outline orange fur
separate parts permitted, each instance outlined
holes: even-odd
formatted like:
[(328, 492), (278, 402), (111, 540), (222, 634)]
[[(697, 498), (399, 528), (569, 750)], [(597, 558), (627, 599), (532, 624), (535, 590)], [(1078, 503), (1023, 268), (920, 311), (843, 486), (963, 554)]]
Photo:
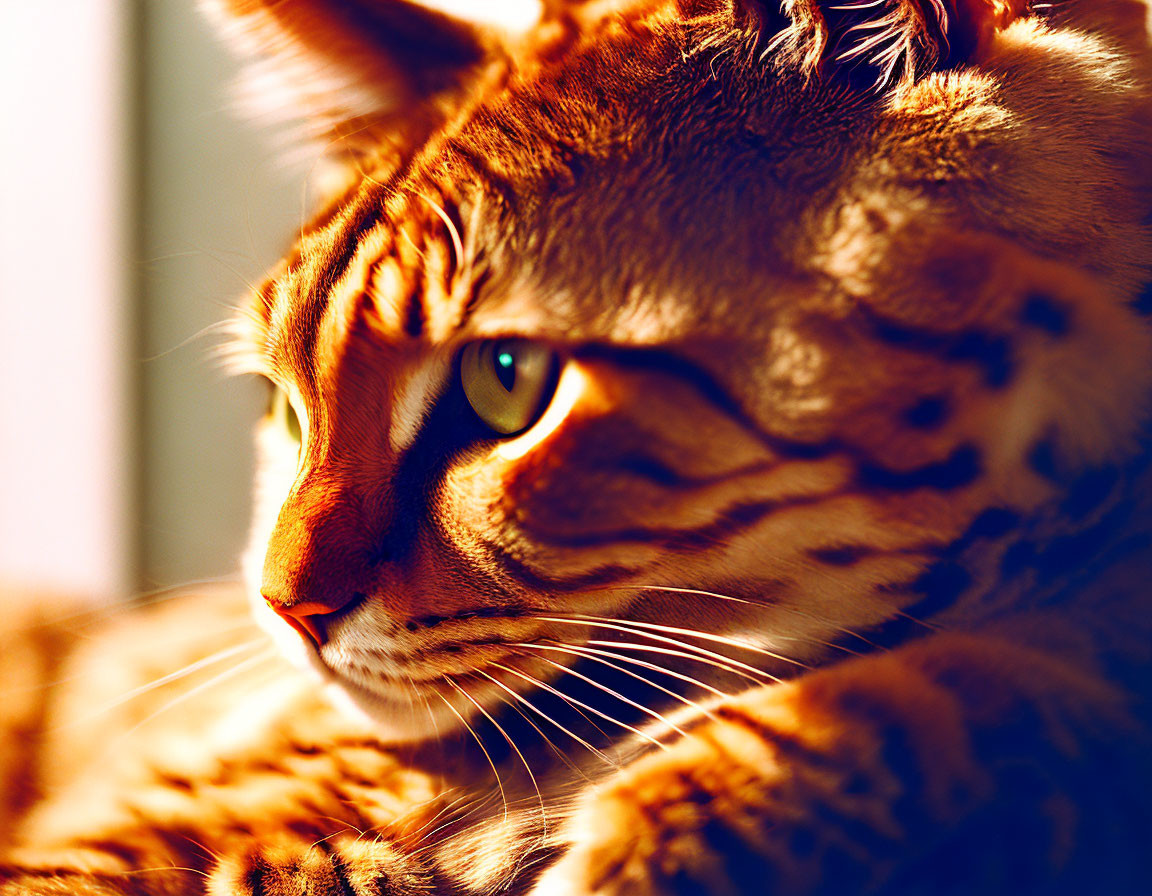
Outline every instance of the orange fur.
[[(0, 893), (517, 893), (535, 896), (690, 893), (1143, 892), (1152, 873), (1142, 850), (1152, 796), (1146, 761), (1152, 501), (1149, 461), (1152, 85), (1145, 5), (1136, 0), (861, 4), (717, 2), (548, 3), (540, 26), (521, 36), (478, 31), (395, 0), (223, 4), (273, 57), (329, 78), (297, 82), (313, 132), (340, 139), (347, 181), (255, 297), (242, 321), (244, 366), (281, 391), (258, 435), (260, 469), (246, 589), (256, 617), (287, 658), (319, 675), (336, 706), (307, 674), (259, 653), (264, 635), (188, 628), (181, 601), (99, 639), (144, 638), (172, 660), (245, 663), (223, 695), (187, 689), (186, 708), (155, 726), (150, 698), (118, 708), (134, 736), (109, 759), (67, 690), (31, 714), (83, 733), (44, 739), (37, 754), (78, 759), (20, 826), (21, 843), (0, 868)], [(486, 424), (462, 361), (477, 346), (513, 353), (527, 343), (553, 360), (526, 429), (509, 433)], [(836, 45), (863, 22), (881, 39), (846, 60)], [(220, 620), (235, 611), (235, 595), (220, 594)], [(849, 70), (856, 55), (880, 73)]]

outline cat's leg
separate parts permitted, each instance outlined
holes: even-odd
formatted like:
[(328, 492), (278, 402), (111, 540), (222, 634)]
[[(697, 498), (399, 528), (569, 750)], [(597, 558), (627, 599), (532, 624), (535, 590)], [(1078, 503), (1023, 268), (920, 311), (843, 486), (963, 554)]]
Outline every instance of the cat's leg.
[(381, 838), (346, 834), (318, 839), (282, 834), (258, 839), (234, 839), (213, 852), (218, 856), (202, 870), (193, 859), (186, 865), (174, 860), (143, 861), (114, 855), (106, 849), (62, 849), (58, 851), (18, 851), (5, 863), (0, 863), (0, 896), (243, 896), (427, 896), (431, 889), (430, 877), (420, 863)]
[(123, 857), (103, 849), (79, 848), (21, 849), (4, 856), (0, 863), (0, 896), (177, 896), (203, 894), (203, 880), (198, 871), (169, 862), (148, 863), (138, 866)]
[(1143, 892), (1132, 883), (1150, 872), (1141, 839), (1149, 833), (1149, 785), (1132, 777), (1147, 769), (1146, 735), (1126, 714), (1124, 696), (1072, 660), (993, 637), (936, 635), (899, 650), (847, 662), (787, 684), (756, 689), (717, 706), (661, 751), (654, 749), (586, 796), (568, 827), (566, 850), (537, 883), (534, 896), (650, 896), (654, 894), (938, 894), (1066, 893), (1078, 880), (1092, 892)]
[(420, 864), (385, 841), (372, 837), (354, 837), (346, 834), (316, 841), (289, 837), (278, 838), (272, 842), (251, 842), (246, 848), (221, 860), (209, 875), (208, 896), (273, 896), (304, 893), (316, 896), (419, 896), (430, 891), (429, 876)]

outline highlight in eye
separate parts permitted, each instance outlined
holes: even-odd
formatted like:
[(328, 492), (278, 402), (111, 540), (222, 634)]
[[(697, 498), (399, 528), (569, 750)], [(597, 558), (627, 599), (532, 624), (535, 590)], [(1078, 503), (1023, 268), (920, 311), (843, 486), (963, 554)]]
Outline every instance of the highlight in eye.
[(463, 390), (471, 407), (484, 424), (500, 435), (512, 435), (526, 429), (536, 421), (555, 388), (557, 363), (556, 352), (544, 345), (525, 339), (480, 340), (465, 346), (460, 357), (460, 377)]

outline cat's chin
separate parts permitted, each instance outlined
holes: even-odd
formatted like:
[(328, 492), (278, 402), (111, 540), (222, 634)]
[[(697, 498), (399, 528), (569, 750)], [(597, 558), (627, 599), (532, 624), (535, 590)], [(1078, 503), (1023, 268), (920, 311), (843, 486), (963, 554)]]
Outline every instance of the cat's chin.
[(394, 687), (387, 693), (352, 681), (329, 666), (316, 651), (308, 646), (298, 634), (267, 609), (263, 601), (253, 598), (251, 602), (253, 614), (261, 628), (271, 637), (280, 653), (297, 668), (319, 679), (329, 700), (340, 708), (366, 720), (383, 742), (410, 743), (436, 739), (464, 727), (461, 718), (441, 701), (417, 699), (416, 694)]
[(438, 713), (434, 701), (418, 701), (404, 695), (392, 696), (375, 692), (350, 682), (339, 679), (329, 671), (328, 678), (328, 693), (331, 700), (339, 707), (363, 718), (372, 726), (382, 741), (393, 743), (412, 743), (439, 739), (462, 727), (461, 719), (442, 704)]

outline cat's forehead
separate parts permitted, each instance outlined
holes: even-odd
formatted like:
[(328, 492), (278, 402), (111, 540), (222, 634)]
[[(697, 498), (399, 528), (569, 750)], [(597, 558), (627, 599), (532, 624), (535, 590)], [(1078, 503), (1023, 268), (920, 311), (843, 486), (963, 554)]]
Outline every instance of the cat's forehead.
[[(442, 346), (481, 336), (524, 335), (560, 341), (665, 342), (731, 326), (734, 296), (740, 313), (790, 300), (787, 285), (807, 278), (806, 262), (822, 236), (822, 214), (847, 202), (877, 131), (898, 119), (826, 85), (800, 82), (783, 70), (762, 75), (756, 90), (748, 89), (748, 64), (706, 51), (687, 53), (680, 31), (622, 28), (557, 64), (492, 91), (397, 172), (370, 172), (304, 235), (273, 288), (258, 299), (264, 318), (280, 327), (269, 340), (291, 364), (315, 352), (317, 343), (340, 344), (354, 321), (366, 319), (373, 339), (384, 345)], [(944, 91), (958, 97), (970, 84)]]

